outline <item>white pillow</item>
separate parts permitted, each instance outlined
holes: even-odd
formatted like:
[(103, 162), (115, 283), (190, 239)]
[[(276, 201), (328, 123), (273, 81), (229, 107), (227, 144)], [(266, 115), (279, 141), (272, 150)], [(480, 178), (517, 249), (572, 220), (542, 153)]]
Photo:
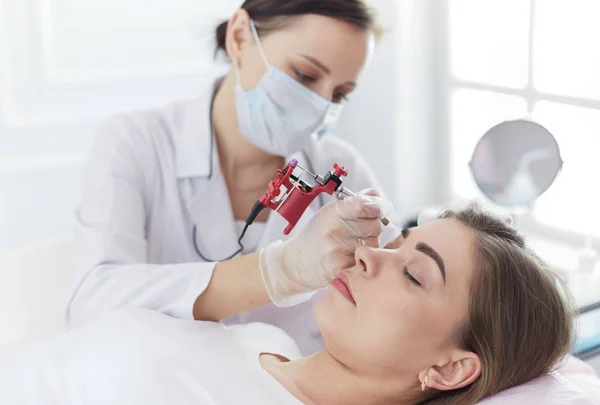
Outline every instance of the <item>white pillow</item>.
[(494, 396), (479, 402), (478, 405), (530, 405), (534, 404), (555, 405), (600, 405), (600, 380), (592, 368), (584, 362), (570, 356), (564, 362), (559, 369), (549, 375), (541, 377), (523, 385), (506, 390)]

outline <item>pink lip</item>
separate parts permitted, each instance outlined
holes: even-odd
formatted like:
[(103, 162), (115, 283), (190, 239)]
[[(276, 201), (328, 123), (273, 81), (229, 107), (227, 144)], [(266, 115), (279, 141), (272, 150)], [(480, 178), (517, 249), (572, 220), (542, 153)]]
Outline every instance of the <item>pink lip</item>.
[(332, 280), (331, 285), (334, 288), (343, 296), (354, 305), (357, 305), (353, 297), (349, 282), (348, 274), (342, 271), (337, 275), (339, 276)]

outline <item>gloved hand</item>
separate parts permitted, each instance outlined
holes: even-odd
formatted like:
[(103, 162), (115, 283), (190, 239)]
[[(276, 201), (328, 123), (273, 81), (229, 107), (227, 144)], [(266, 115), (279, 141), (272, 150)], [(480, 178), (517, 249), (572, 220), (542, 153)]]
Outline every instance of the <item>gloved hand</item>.
[(354, 255), (356, 248), (360, 245), (379, 247), (379, 239), (383, 227), (379, 218), (386, 215), (394, 209), (391, 203), (379, 197), (379, 193), (374, 190), (366, 190), (354, 197), (350, 197), (327, 204), (313, 216), (301, 231), (285, 242), (277, 241), (260, 251), (260, 269), (266, 289), (272, 302), (279, 306), (292, 306), (307, 299), (297, 294), (310, 292), (326, 287), (339, 271), (353, 266), (355, 262)]

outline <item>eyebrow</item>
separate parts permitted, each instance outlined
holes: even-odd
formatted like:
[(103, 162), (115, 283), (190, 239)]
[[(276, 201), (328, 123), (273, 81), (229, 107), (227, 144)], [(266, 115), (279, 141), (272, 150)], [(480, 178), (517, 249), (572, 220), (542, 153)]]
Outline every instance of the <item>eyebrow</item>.
[(328, 74), (332, 73), (330, 71), (330, 69), (317, 59), (307, 55), (303, 54), (300, 54), (298, 55), (310, 61), (311, 62), (326, 73)]
[[(326, 74), (330, 74), (331, 73), (330, 69), (317, 59), (307, 55), (303, 54), (299, 54), (299, 56), (300, 56), (311, 62), (326, 73)], [(353, 88), (357, 86), (356, 82), (352, 81), (348, 81), (343, 84), (346, 86), (353, 87)]]
[[(446, 277), (445, 264), (439, 253), (426, 243), (420, 242), (416, 244), (416, 250), (428, 256), (436, 262), (443, 278), (445, 285), (446, 281)], [(402, 230), (402, 235), (404, 239), (407, 239), (410, 234), (410, 230), (406, 228)]]

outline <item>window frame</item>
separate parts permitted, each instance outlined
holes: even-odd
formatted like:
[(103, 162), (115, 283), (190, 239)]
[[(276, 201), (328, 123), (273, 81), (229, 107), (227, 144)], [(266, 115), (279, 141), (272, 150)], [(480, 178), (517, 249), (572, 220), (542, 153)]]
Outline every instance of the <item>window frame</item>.
[[(438, 153), (445, 170), (446, 176), (440, 177), (438, 186), (444, 201), (450, 201), (457, 197), (451, 186), (451, 173), (452, 158), (447, 151), (452, 141), (452, 131), (451, 104), (453, 94), (458, 90), (463, 89), (489, 92), (502, 95), (517, 96), (523, 98), (527, 104), (528, 114), (531, 115), (537, 103), (544, 101), (559, 103), (571, 106), (600, 110), (600, 100), (555, 94), (538, 90), (533, 83), (535, 62), (534, 57), (534, 47), (535, 21), (537, 5), (540, 0), (522, 0), (530, 2), (530, 8), (528, 38), (528, 70), (526, 86), (521, 88), (506, 87), (483, 83), (473, 82), (456, 78), (452, 73), (451, 58), (450, 29), (450, 9), (452, 0), (440, 0), (439, 7), (433, 9), (431, 17), (432, 40), (432, 46), (437, 48), (435, 79), (440, 84), (432, 100), (437, 100), (435, 107), (439, 117), (437, 135), (445, 153)], [(576, 249), (582, 248), (590, 237), (589, 234), (562, 228), (536, 218), (532, 209), (525, 212), (521, 210), (513, 212), (516, 223), (520, 230), (528, 236), (566, 245)], [(600, 236), (596, 235), (591, 237), (593, 247), (600, 253)], [(481, 192), (478, 197), (485, 198)]]

